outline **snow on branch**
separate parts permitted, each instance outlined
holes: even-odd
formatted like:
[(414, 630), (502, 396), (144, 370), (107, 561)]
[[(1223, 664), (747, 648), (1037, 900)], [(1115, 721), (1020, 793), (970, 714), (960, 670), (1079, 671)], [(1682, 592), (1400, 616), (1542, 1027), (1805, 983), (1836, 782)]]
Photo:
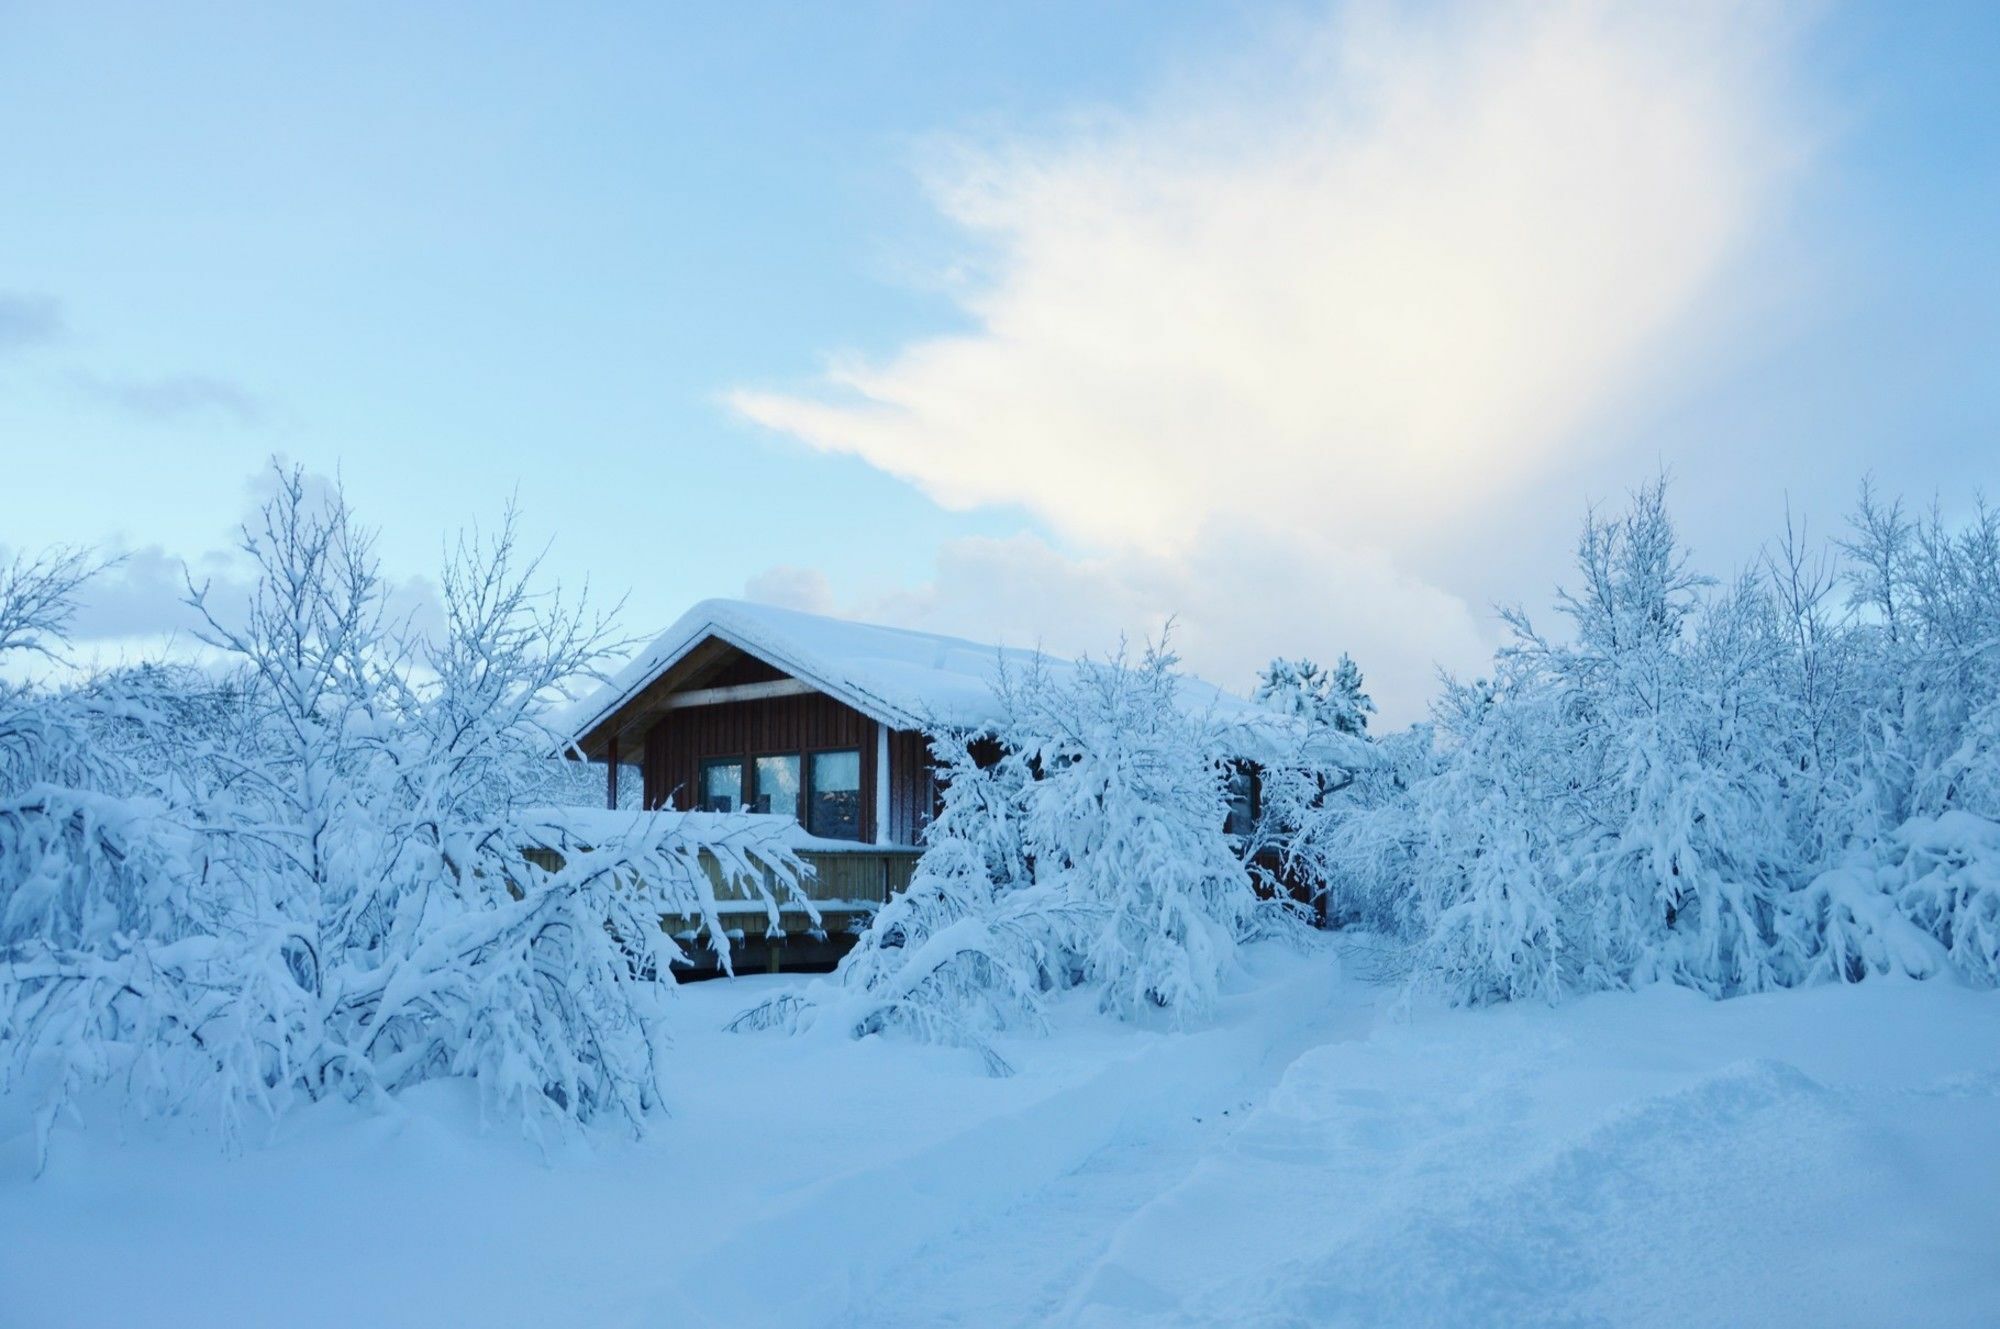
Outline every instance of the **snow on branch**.
[[(437, 1076), (471, 1076), (490, 1111), (537, 1134), (603, 1119), (639, 1129), (658, 1104), (662, 1067), (657, 1005), (681, 954), (661, 919), (692, 913), (726, 954), (714, 884), (770, 906), (802, 896), (803, 867), (779, 826), (745, 819), (593, 814), (536, 807), (559, 739), (542, 718), (576, 678), (596, 675), (618, 645), (589, 605), (535, 589), (535, 560), (520, 563), (512, 513), (493, 538), (460, 543), (440, 577), (441, 622), (430, 630), (394, 614), (371, 545), (337, 489), (321, 492), (299, 471), (276, 470), (274, 496), (240, 540), (259, 577), (246, 610), (227, 615), (202, 586), (188, 590), (207, 642), (231, 662), (219, 682), (148, 668), (61, 692), (0, 693), (0, 1076), (41, 1092), (48, 1117), (88, 1084), (116, 1081), (143, 1112), (211, 1114), (232, 1137), (247, 1123), (326, 1096), (376, 1100)], [(0, 585), (0, 616), (15, 650), (52, 650), (82, 559), (61, 554)]]
[(1568, 631), (1544, 634), (1518, 609), (1502, 614), (1514, 633), (1487, 679), (1449, 684), (1427, 725), (1380, 747), (1386, 764), (1367, 770), (1314, 834), (1333, 912), (1397, 934), (1415, 949), (1415, 979), (1457, 1001), (1483, 1002), (1671, 980), (1717, 997), (1803, 981), (1949, 973), (1988, 986), (2000, 975), (2000, 517), (1982, 503), (1956, 528), (1934, 510), (1918, 519), (1865, 486), (1847, 541), (1815, 551), (1789, 518), (1781, 541), (1753, 571), (1724, 584), (1696, 574), (1667, 514), (1664, 481), (1644, 486), (1621, 517), (1589, 516), (1577, 548), (1576, 582), (1557, 597)]
[(1080, 986), (1095, 993), (1100, 1007), (1128, 1020), (1156, 1012), (1181, 1022), (1211, 1010), (1238, 946), (1278, 906), (1261, 899), (1226, 827), (1232, 763), (1221, 728), (1179, 704), (1177, 661), (1163, 642), (1133, 660), (1123, 654), (1061, 670), (1001, 670), (999, 723), (978, 733), (939, 726), (930, 740), (944, 794), (911, 886), (876, 914), (854, 950), (806, 1008), (795, 1002), (752, 1011), (741, 1027), (831, 1021), (857, 1036), (898, 1028), (923, 1038), (978, 1047), (996, 1072), (1006, 1065), (986, 1041), (998, 1030), (1039, 1027), (1047, 995)]

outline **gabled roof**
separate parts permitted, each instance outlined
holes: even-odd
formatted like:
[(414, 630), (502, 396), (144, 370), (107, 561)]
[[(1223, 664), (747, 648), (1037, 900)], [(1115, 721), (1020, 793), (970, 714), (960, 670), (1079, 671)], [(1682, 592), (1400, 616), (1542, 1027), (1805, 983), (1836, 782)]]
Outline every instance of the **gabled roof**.
[[(580, 742), (692, 651), (712, 638), (730, 644), (893, 729), (920, 729), (933, 724), (975, 728), (1000, 718), (995, 686), (1003, 669), (1016, 674), (1039, 661), (1050, 673), (1074, 672), (1074, 662), (1027, 649), (1002, 647), (935, 634), (839, 619), (742, 601), (711, 598), (695, 605), (603, 687), (558, 721), (558, 728)], [(1272, 710), (1185, 675), (1178, 694), (1188, 710), (1209, 715), (1225, 726), (1248, 726), (1273, 736), (1288, 729), (1290, 721)]]

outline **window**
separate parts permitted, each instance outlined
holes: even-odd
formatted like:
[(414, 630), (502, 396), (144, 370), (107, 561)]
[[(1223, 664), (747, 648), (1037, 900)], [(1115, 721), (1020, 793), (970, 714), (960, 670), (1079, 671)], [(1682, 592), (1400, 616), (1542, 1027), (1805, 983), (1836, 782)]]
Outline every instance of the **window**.
[(862, 840), (861, 807), (861, 763), (858, 749), (813, 753), (810, 759), (810, 786), (808, 792), (808, 829), (811, 834), (826, 838), (852, 840)]
[(756, 757), (754, 764), (754, 790), (752, 805), (755, 811), (797, 817), (800, 812), (800, 786), (801, 766), (798, 754)]
[(702, 765), (701, 772), (699, 808), (704, 811), (727, 813), (741, 809), (744, 803), (744, 765), (739, 759), (705, 761)]
[(700, 810), (725, 813), (740, 811), (799, 817), (812, 834), (825, 838), (863, 840), (860, 752), (856, 748), (813, 753), (802, 759), (797, 752), (711, 759), (701, 762), (696, 805)]
[(1238, 763), (1232, 768), (1227, 789), (1228, 812), (1225, 827), (1226, 833), (1239, 837), (1248, 837), (1255, 828), (1258, 809), (1259, 781), (1254, 767)]

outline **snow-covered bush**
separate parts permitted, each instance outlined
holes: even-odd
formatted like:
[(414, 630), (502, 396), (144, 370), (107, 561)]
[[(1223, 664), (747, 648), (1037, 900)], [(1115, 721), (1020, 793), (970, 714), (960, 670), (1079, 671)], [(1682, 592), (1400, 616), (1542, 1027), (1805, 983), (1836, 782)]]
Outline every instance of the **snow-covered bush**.
[(1961, 974), (1985, 986), (2000, 985), (2000, 823), (1962, 810), (1950, 810), (1935, 816), (1918, 816), (1907, 821), (1893, 834), (1896, 856), (1886, 884), (1902, 915), (1937, 941)]
[[(67, 948), (119, 933), (145, 932), (160, 927), (174, 906), (170, 882), (185, 872), (189, 840), (176, 832), (168, 809), (103, 740), (107, 733), (137, 724), (157, 728), (159, 694), (142, 679), (132, 685), (112, 679), (85, 690), (0, 682), (0, 942)], [(78, 551), (56, 551), (40, 559), (19, 559), (0, 571), (0, 656), (28, 654), (59, 664), (62, 638), (79, 590), (97, 568)], [(0, 1021), (0, 1038), (12, 1030)]]
[[(1578, 549), (1578, 582), (1558, 599), (1569, 631), (1546, 637), (1516, 610), (1492, 682), (1449, 686), (1429, 725), (1410, 732), (1396, 759), (1358, 768), (1311, 834), (1329, 883), (1365, 883), (1368, 896), (1414, 901), (1414, 911), (1354, 915), (1416, 943), (1418, 979), (1473, 1003), (1667, 979), (1717, 996), (1799, 981), (1952, 970), (1976, 983), (1996, 982), (2000, 798), (2000, 520), (1983, 507), (1956, 532), (1934, 514), (1918, 523), (1864, 491), (1845, 566), (1811, 553), (1789, 523), (1782, 546), (1755, 572), (1719, 589), (1690, 571), (1656, 482), (1617, 520), (1589, 519)], [(1844, 576), (1852, 595), (1844, 614), (1834, 595)]]
[(1266, 771), (1267, 796), (1259, 834), (1272, 834), (1281, 850), (1284, 879), (1307, 881), (1324, 893), (1322, 916), (1328, 927), (1358, 927), (1394, 939), (1414, 938), (1420, 927), (1418, 898), (1412, 887), (1414, 869), (1424, 836), (1412, 807), (1412, 796), (1440, 769), (1435, 727), (1427, 721), (1373, 740), (1360, 750), (1329, 764), (1311, 760)]
[[(1077, 945), (1092, 911), (1036, 882), (1020, 831), (1022, 796), (1032, 773), (1000, 752), (992, 739), (940, 727), (929, 740), (942, 790), (940, 809), (925, 831), (926, 847), (908, 887), (879, 910), (837, 972), (832, 990), (821, 992), (810, 1019), (838, 1019), (856, 1038), (896, 1028), (923, 1040), (980, 1049), (994, 1074), (1010, 1069), (986, 1041), (990, 1034), (1009, 1028), (1041, 1028), (1043, 994), (1070, 984)], [(749, 1024), (800, 1014), (793, 1004), (757, 1012)]]
[(879, 912), (808, 1013), (791, 1004), (760, 1010), (746, 1024), (835, 1019), (858, 1036), (894, 1026), (930, 1039), (979, 1046), (994, 1029), (1038, 1025), (1046, 993), (1080, 987), (1095, 990), (1101, 1008), (1129, 1019), (1154, 1010), (1184, 1021), (1210, 1010), (1238, 945), (1268, 912), (1225, 830), (1231, 769), (1220, 730), (1180, 704), (1177, 660), (1162, 644), (1133, 660), (1079, 661), (1073, 669), (1038, 666), (1002, 680), (1000, 720), (986, 733), (936, 731), (931, 742), (942, 786), (941, 809), (926, 830), (924, 852), (909, 889)]
[(531, 1128), (611, 1117), (637, 1126), (657, 1101), (660, 1047), (652, 1009), (678, 948), (658, 925), (663, 912), (696, 913), (722, 939), (703, 851), (755, 895), (795, 887), (802, 867), (769, 826), (740, 818), (638, 816), (534, 809), (557, 737), (540, 720), (568, 680), (593, 669), (608, 646), (602, 626), (579, 607), (539, 596), (515, 555), (511, 517), (495, 541), (462, 543), (441, 578), (442, 627), (425, 635), (388, 619), (386, 587), (338, 492), (320, 495), (290, 471), (242, 545), (261, 576), (246, 612), (226, 617), (195, 587), (208, 644), (232, 663), (224, 701), (201, 708), (206, 730), (173, 729), (169, 688), (124, 698), (110, 718), (96, 687), (6, 702), (0, 748), (13, 741), (0, 798), (0, 1074), (37, 1084), (54, 1106), (90, 1082), (118, 1080), (130, 1101), (150, 1112), (214, 1111), (228, 1127), (330, 1094), (368, 1100), (438, 1076), (472, 1076), (489, 1109)]
[[(1407, 735), (1396, 735), (1387, 749), (1366, 739), (1367, 715), (1374, 711), (1354, 662), (1345, 653), (1331, 674), (1309, 660), (1275, 659), (1260, 675), (1254, 698), (1296, 722), (1290, 741), (1266, 752), (1258, 767), (1255, 816), (1239, 851), (1263, 891), (1274, 898), (1304, 898), (1330, 921), (1390, 929), (1402, 891), (1375, 889), (1385, 884), (1382, 860), (1371, 858), (1358, 839), (1375, 796), (1390, 795), (1399, 776), (1394, 765), (1416, 752)], [(1395, 850), (1379, 845), (1392, 858)]]
[(1823, 690), (1837, 699), (1812, 812), (1821, 871), (1786, 904), (1779, 925), (1787, 958), (1799, 978), (1857, 979), (1885, 971), (1927, 976), (1948, 968), (1981, 985), (2000, 983), (1993, 919), (2000, 916), (2000, 840), (1989, 829), (2000, 820), (2000, 514), (1979, 503), (1966, 526), (1953, 531), (1936, 510), (1917, 520), (1865, 487), (1843, 548), (1854, 619), (1843, 626)]
[(1517, 611), (1506, 616), (1515, 633), (1492, 688), (1452, 688), (1437, 718), (1447, 760), (1415, 793), (1410, 807), (1424, 837), (1414, 870), (1430, 974), (1456, 999), (1477, 1001), (1532, 992), (1543, 996), (1664, 977), (1719, 996), (1773, 983), (1768, 940), (1775, 900), (1786, 890), (1788, 861), (1781, 793), (1786, 758), (1784, 712), (1775, 684), (1778, 637), (1760, 589), (1749, 581), (1703, 599), (1667, 518), (1661, 485), (1640, 491), (1629, 514), (1616, 521), (1589, 520), (1579, 547), (1580, 586), (1559, 600), (1573, 633), (1560, 641), (1543, 636)]
[(1276, 658), (1259, 675), (1253, 699), (1314, 725), (1356, 737), (1366, 735), (1369, 715), (1375, 714), (1375, 705), (1364, 689), (1364, 682), (1357, 664), (1344, 652), (1332, 672), (1305, 658), (1296, 659)]

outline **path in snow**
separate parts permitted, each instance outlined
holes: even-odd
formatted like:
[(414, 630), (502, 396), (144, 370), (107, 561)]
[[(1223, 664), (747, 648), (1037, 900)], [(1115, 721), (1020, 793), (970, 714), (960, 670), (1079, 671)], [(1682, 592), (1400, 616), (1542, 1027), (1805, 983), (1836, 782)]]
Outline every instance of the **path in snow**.
[[(1250, 1111), (1169, 1123), (1111, 1146), (1004, 1212), (940, 1237), (834, 1322), (861, 1325), (1370, 1325), (1995, 1324), (2000, 1310), (2000, 997), (1944, 985), (1875, 984), (1712, 1002), (1673, 989), (1602, 997), (1561, 1007), (1450, 1013), (1344, 1029), (1233, 1086)], [(1348, 1021), (1377, 1013), (1346, 1007)]]
[(942, 1233), (828, 1322), (882, 1329), (923, 1326), (974, 1326), (984, 1329), (1045, 1325), (1061, 1313), (1079, 1283), (1105, 1255), (1107, 1243), (1133, 1213), (1178, 1185), (1201, 1160), (1224, 1146), (1305, 1051), (1366, 1037), (1389, 993), (1371, 985), (1347, 984), (1336, 987), (1337, 1001), (1295, 1009), (1291, 1025), (1248, 1072), (1209, 1086), (1188, 1110), (1172, 1111), (1093, 1153), (1078, 1167), (1005, 1209), (958, 1229)]
[(958, 1326), (998, 1329), (1051, 1323), (1103, 1252), (1105, 1243), (1131, 1213), (1181, 1180), (1208, 1143), (1208, 1134), (1223, 1127), (1211, 1124), (1175, 1133), (1181, 1138), (1159, 1138), (1108, 1147), (1079, 1169), (1005, 1212), (947, 1235), (884, 1278), (871, 1295), (868, 1310), (843, 1313), (833, 1323), (889, 1329)]

